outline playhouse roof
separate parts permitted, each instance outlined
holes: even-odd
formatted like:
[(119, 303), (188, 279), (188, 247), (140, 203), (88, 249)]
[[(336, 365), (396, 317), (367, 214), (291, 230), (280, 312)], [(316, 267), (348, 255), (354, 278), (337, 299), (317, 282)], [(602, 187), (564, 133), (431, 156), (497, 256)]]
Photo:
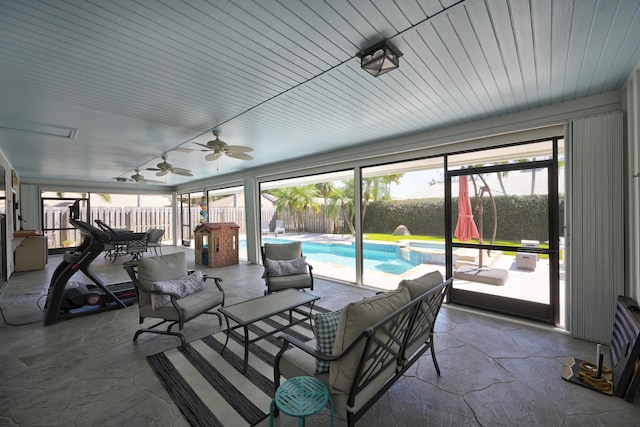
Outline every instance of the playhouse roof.
[(206, 233), (214, 230), (218, 230), (224, 228), (240, 228), (240, 226), (233, 222), (225, 222), (221, 223), (202, 223), (197, 226), (195, 230), (196, 233), (200, 232), (202, 233)]

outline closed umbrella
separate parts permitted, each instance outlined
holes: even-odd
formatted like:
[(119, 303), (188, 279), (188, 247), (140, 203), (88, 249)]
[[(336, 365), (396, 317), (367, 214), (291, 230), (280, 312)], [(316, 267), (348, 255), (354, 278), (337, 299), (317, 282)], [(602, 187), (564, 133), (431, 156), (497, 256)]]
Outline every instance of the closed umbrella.
[(468, 182), (466, 174), (459, 177), (459, 184), (458, 207), (459, 210), (458, 219), (454, 235), (458, 240), (462, 242), (470, 240), (473, 238), (479, 238), (479, 233), (473, 217), (470, 198), (468, 192)]

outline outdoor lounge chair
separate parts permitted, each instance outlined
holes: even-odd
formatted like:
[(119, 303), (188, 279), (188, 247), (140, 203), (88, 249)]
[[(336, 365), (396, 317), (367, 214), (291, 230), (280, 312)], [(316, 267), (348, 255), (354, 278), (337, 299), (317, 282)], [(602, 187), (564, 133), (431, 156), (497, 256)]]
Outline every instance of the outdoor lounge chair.
[(301, 249), (301, 242), (293, 242), (282, 244), (272, 244), (266, 243), (261, 249), (263, 263), (265, 270), (263, 276), (265, 280), (267, 288), (264, 294), (268, 294), (289, 288), (302, 289), (308, 288), (313, 290), (313, 281), (312, 266), (306, 262)]
[(275, 222), (275, 226), (274, 233), (276, 237), (277, 237), (279, 233), (285, 234), (285, 224), (284, 220), (276, 220)]
[(162, 238), (165, 232), (163, 229), (151, 228), (147, 231), (148, 237), (147, 244), (148, 248), (153, 248), (156, 255), (158, 255), (158, 250), (160, 251), (160, 255), (162, 255), (162, 248), (161, 244)]
[(261, 223), (261, 233), (269, 233), (270, 231), (270, 221), (268, 220), (262, 220)]
[[(221, 279), (214, 277), (204, 277), (199, 270), (189, 275), (184, 252), (178, 252), (173, 254), (142, 259), (137, 263), (130, 263), (123, 265), (132, 280), (138, 294), (139, 314), (139, 323), (142, 324), (146, 318), (161, 319), (158, 323), (146, 328), (139, 328), (132, 339), (136, 341), (139, 335), (145, 332), (175, 336), (180, 338), (183, 350), (186, 344), (186, 340), (182, 333), (172, 331), (173, 326), (178, 325), (179, 330), (183, 329), (185, 323), (205, 313), (216, 315), (221, 326), (223, 317), (213, 308), (224, 306), (224, 292), (220, 285)], [(166, 330), (156, 328), (168, 322)], [(208, 284), (206, 279), (213, 279), (215, 284)]]

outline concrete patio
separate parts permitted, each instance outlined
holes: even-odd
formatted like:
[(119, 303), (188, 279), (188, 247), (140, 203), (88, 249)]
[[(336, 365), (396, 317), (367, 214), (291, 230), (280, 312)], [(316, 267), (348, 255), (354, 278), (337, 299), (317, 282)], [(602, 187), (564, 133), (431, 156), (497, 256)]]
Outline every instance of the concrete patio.
[[(435, 348), (443, 375), (437, 377), (428, 353), (359, 421), (358, 426), (377, 427), (397, 425), (470, 426), (560, 425), (569, 426), (639, 426), (640, 408), (638, 403), (604, 395), (562, 380), (560, 376), (566, 356), (588, 358), (594, 354), (595, 344), (575, 339), (552, 328), (542, 327), (445, 305), (436, 324)], [(46, 269), (14, 274), (0, 296), (4, 322), (0, 327), (0, 425), (14, 426), (160, 425), (185, 426), (186, 422), (146, 362), (146, 356), (175, 347), (179, 344), (176, 338), (148, 335), (132, 343), (133, 332), (138, 328), (138, 305), (64, 321), (45, 328), (42, 323), (43, 313), (38, 307), (46, 294), (51, 276), (62, 258), (57, 255), (50, 257)], [(263, 295), (262, 267), (245, 263), (213, 269), (195, 265), (193, 252), (187, 248), (168, 246), (162, 252), (186, 251), (190, 267), (222, 278), (228, 304)], [(314, 291), (321, 299), (318, 304), (329, 309), (339, 309), (347, 303), (373, 294), (375, 290), (318, 279)], [(115, 265), (100, 256), (91, 267), (107, 284), (127, 280), (120, 260)], [(215, 318), (202, 316), (186, 326), (184, 331), (189, 342), (220, 330)], [(309, 426), (327, 426), (327, 410), (307, 420)], [(297, 420), (282, 416), (276, 421), (279, 426), (297, 426)], [(388, 285), (398, 284), (394, 278)]]

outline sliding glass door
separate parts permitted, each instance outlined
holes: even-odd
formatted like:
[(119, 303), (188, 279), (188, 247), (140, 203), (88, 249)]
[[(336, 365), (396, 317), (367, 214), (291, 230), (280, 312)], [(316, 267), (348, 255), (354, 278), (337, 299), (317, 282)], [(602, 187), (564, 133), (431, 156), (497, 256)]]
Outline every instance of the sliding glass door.
[(200, 212), (201, 212), (200, 204), (202, 203), (202, 197), (206, 195), (202, 192), (197, 192), (193, 193), (183, 193), (178, 196), (180, 207), (180, 230), (178, 238), (182, 246), (189, 247), (193, 246), (194, 232), (195, 228), (199, 223), (201, 216)]
[[(560, 274), (560, 203), (558, 187), (558, 139), (498, 149), (492, 152), (497, 158), (494, 162), (470, 163), (473, 153), (448, 156), (448, 170), (446, 174), (447, 194), (447, 242), (450, 265), (455, 279), (450, 295), (451, 302), (554, 324), (559, 322)], [(523, 149), (529, 150), (527, 158), (520, 157)], [(485, 158), (492, 153), (490, 149), (482, 154)]]
[(362, 168), (362, 195), (363, 267), (362, 284), (383, 289), (395, 289), (402, 279), (412, 279), (434, 270), (439, 270), (444, 274), (446, 265), (444, 231), (444, 164), (442, 156)]
[(294, 241), (301, 241), (303, 254), (313, 267), (313, 274), (345, 282), (356, 283), (355, 208), (354, 197), (355, 183), (353, 170), (347, 170), (260, 183), (260, 210), (261, 244), (270, 243), (284, 243)]

